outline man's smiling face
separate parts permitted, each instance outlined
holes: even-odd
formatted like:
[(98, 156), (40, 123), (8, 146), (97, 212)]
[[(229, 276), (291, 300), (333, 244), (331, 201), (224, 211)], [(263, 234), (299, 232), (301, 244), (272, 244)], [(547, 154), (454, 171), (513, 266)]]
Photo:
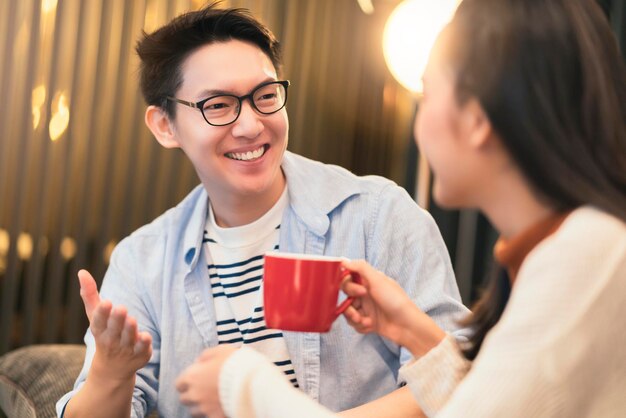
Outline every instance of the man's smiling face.
[[(258, 196), (262, 201), (267, 196), (278, 196), (284, 187), (284, 180), (280, 167), (288, 140), (288, 120), (286, 108), (267, 116), (257, 112), (248, 100), (244, 100), (237, 120), (231, 124), (223, 126), (210, 126), (197, 109), (178, 105), (174, 122), (175, 140), (192, 162), (211, 200), (239, 201)], [(187, 58), (182, 66), (182, 85), (176, 93), (177, 98), (195, 103), (217, 94), (247, 95), (263, 83), (277, 80), (276, 70), (269, 57), (255, 45), (237, 40), (208, 44), (198, 49)]]

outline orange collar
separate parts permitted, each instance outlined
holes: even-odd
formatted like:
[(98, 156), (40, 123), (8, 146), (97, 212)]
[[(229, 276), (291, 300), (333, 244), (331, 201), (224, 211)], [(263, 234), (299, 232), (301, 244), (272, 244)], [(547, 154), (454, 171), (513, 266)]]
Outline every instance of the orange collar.
[(539, 243), (558, 229), (562, 223), (571, 212), (569, 212), (555, 214), (533, 225), (521, 233), (510, 239), (499, 238), (494, 247), (494, 256), (497, 262), (507, 269), (512, 285), (515, 280), (520, 267), (528, 253)]

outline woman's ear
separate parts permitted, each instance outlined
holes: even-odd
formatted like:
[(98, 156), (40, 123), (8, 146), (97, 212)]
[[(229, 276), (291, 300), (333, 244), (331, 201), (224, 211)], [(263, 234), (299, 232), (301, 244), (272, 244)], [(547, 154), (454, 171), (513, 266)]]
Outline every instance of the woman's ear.
[(145, 116), (145, 122), (147, 126), (153, 134), (157, 141), (165, 148), (180, 148), (180, 145), (176, 138), (175, 131), (168, 115), (161, 107), (151, 105), (146, 109)]
[(467, 134), (468, 144), (472, 147), (477, 148), (481, 148), (487, 145), (493, 133), (493, 129), (490, 121), (486, 113), (480, 103), (476, 99), (472, 98), (464, 105), (463, 112), (463, 128)]

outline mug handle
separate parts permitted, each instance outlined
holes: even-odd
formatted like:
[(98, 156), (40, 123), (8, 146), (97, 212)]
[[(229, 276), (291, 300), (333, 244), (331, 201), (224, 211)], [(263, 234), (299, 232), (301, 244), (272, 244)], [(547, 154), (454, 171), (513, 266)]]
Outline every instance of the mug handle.
[[(359, 274), (355, 272), (345, 269), (344, 268), (341, 277), (341, 282), (346, 279), (349, 275), (355, 283), (359, 284), (363, 283)], [(353, 297), (348, 297), (337, 307), (334, 314), (336, 318), (344, 312), (351, 304), (353, 300)]]

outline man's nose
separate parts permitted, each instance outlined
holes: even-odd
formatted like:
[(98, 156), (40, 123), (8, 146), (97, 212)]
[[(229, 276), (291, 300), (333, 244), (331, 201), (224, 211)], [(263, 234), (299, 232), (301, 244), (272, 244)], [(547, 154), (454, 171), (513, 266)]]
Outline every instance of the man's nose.
[(256, 112), (249, 100), (244, 100), (241, 106), (239, 117), (237, 119), (233, 124), (232, 134), (236, 137), (241, 137), (253, 139), (257, 137), (264, 129), (264, 125), (262, 120), (263, 116)]

